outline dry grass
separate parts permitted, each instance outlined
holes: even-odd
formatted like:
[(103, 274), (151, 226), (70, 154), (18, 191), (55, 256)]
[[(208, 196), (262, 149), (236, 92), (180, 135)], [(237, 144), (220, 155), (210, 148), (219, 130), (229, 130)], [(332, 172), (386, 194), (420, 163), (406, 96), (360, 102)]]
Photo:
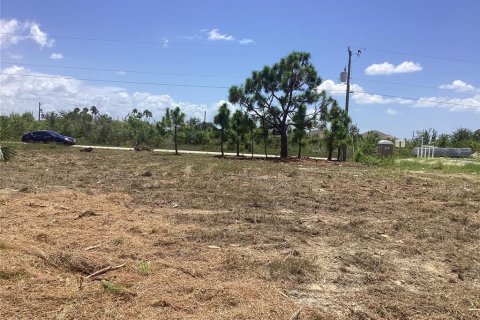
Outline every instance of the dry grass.
[[(287, 319), (302, 306), (301, 319), (478, 319), (480, 304), (480, 181), (475, 174), (416, 173), (312, 161), (278, 161), (222, 159), (198, 156), (175, 156), (147, 153), (98, 151), (88, 154), (65, 148), (35, 150), (30, 147), (19, 152), (15, 162), (1, 165), (0, 196), (0, 319), (7, 319), (274, 319)], [(102, 268), (123, 263), (127, 265), (88, 280), (85, 276)]]

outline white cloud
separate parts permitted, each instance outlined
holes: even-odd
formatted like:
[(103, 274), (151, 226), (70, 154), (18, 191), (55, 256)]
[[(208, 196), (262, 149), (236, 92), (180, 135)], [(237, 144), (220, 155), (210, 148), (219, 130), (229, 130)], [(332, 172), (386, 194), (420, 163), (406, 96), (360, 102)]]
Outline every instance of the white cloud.
[[(145, 91), (130, 91), (122, 87), (112, 86), (93, 86), (79, 80), (61, 78), (62, 75), (38, 73), (20, 66), (13, 66), (0, 70), (4, 74), (0, 75), (0, 114), (8, 114), (12, 112), (22, 113), (32, 111), (40, 100), (46, 111), (72, 110), (76, 106), (80, 107), (96, 105), (102, 113), (106, 113), (113, 117), (123, 118), (134, 108), (151, 110), (156, 120), (163, 116), (166, 107), (178, 106), (190, 117), (194, 116), (203, 119), (205, 110), (207, 113), (207, 120), (211, 120), (216, 113), (218, 108), (215, 104), (209, 105), (179, 101), (167, 94), (155, 94)], [(21, 74), (29, 74), (37, 77), (17, 76)]]
[(219, 29), (213, 29), (209, 31), (208, 32), (208, 39), (214, 41), (222, 40), (227, 41), (231, 41), (236, 39), (231, 35), (219, 33)]
[(397, 115), (398, 113), (399, 112), (391, 108), (389, 108), (386, 110), (386, 114), (390, 115), (394, 116), (392, 115)]
[(52, 53), (50, 56), (50, 58), (54, 60), (58, 60), (63, 59), (63, 54), (61, 53)]
[(23, 39), (23, 38), (16, 34), (20, 29), (22, 29), (21, 25), (19, 24), (17, 20), (13, 19), (10, 20), (0, 19), (0, 45), (3, 49), (4, 48), (8, 47), (9, 45), (16, 44)]
[(477, 89), (472, 85), (468, 84), (465, 82), (461, 80), (454, 80), (451, 84), (447, 84), (441, 85), (438, 87), (441, 89), (447, 89), (454, 90), (458, 92), (465, 92), (470, 91), (474, 91)]
[(465, 110), (475, 111), (476, 113), (480, 113), (480, 93), (468, 98), (462, 98), (440, 97), (421, 97), (419, 101), (415, 101), (414, 107), (434, 107), (445, 108), (451, 111), (467, 111)]
[(52, 47), (55, 41), (55, 40), (49, 37), (48, 34), (40, 29), (40, 25), (38, 23), (30, 21), (20, 22), (15, 19), (5, 20), (7, 19), (0, 19), (0, 46), (3, 48), (9, 47), (8, 46), (17, 44), (21, 41), (28, 39), (30, 39), (37, 43), (41, 48), (48, 47)]
[(241, 44), (252, 44), (256, 42), (253, 39), (245, 38), (238, 41)]
[(117, 75), (122, 75), (120, 76), (126, 75), (126, 72), (121, 70), (117, 71), (114, 73)]
[(165, 48), (167, 48), (169, 44), (169, 40), (165, 38), (164, 37), (162, 46)]
[(35, 23), (31, 23), (30, 28), (30, 37), (42, 47), (40, 48), (47, 47), (52, 47), (54, 43), (55, 39), (50, 39), (48, 38), (48, 34), (44, 32), (41, 30), (39, 25)]
[[(480, 113), (480, 94), (474, 95), (473, 97), (461, 99), (460, 98), (444, 97), (422, 97), (417, 100), (393, 97), (386, 97), (381, 95), (366, 93), (362, 87), (356, 84), (351, 84), (350, 89), (354, 92), (350, 94), (351, 101), (360, 105), (408, 105), (416, 107), (436, 107), (445, 108), (451, 111), (461, 111), (468, 110), (478, 112)], [(344, 103), (345, 99), (346, 84), (336, 83), (332, 80), (325, 80), (318, 88), (318, 90), (326, 90), (328, 94), (340, 101), (340, 103)]]
[(408, 73), (421, 71), (423, 68), (419, 63), (415, 63), (410, 61), (405, 61), (395, 66), (388, 62), (384, 62), (380, 64), (373, 64), (369, 66), (365, 69), (365, 75), (387, 75), (399, 73)]
[(9, 57), (12, 59), (18, 60), (23, 59), (23, 56), (21, 54), (15, 53), (8, 53)]
[[(351, 94), (350, 97), (353, 101), (359, 104), (365, 105), (378, 104), (390, 104), (394, 103), (399, 104), (407, 104), (411, 103), (410, 100), (399, 98), (390, 98), (375, 94), (365, 93), (363, 88), (356, 84), (351, 84), (350, 87)], [(345, 97), (346, 89), (346, 85), (341, 83), (336, 83), (332, 80), (326, 80), (317, 88), (320, 90), (326, 90), (329, 95), (336, 97), (341, 97), (341, 101), (344, 101)]]
[(395, 67), (394, 72), (395, 73), (408, 73), (421, 71), (424, 69), (423, 68), (419, 63), (415, 63), (410, 61), (405, 61)]

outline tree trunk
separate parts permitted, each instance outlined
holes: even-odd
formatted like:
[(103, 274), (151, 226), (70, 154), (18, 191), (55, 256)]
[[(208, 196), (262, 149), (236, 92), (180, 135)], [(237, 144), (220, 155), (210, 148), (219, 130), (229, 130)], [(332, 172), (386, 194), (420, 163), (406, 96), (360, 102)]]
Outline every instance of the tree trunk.
[(342, 147), (340, 146), (338, 147), (337, 156), (337, 161), (341, 161), (341, 153)]
[(239, 156), (240, 142), (240, 141), (237, 137), (236, 146), (236, 152), (238, 158)]
[(327, 160), (330, 161), (332, 160), (333, 150), (333, 139), (329, 138), (328, 141), (328, 147), (329, 151)]
[(253, 159), (254, 155), (254, 138), (253, 131), (250, 132), (251, 136), (251, 156)]
[(221, 135), (221, 156), (224, 157), (224, 150), (223, 146), (224, 142), (224, 133), (222, 130)]
[(178, 151), (177, 138), (177, 129), (175, 125), (174, 130), (174, 140), (175, 150), (175, 154), (178, 155)]
[(281, 147), (280, 154), (281, 158), (287, 158), (288, 156), (288, 139), (287, 134), (286, 127), (282, 127), (279, 131), (280, 131), (281, 143)]
[(302, 145), (301, 140), (300, 140), (298, 144), (298, 158), (301, 158)]
[(267, 149), (267, 136), (265, 133), (264, 138), (264, 148), (265, 158), (268, 158)]

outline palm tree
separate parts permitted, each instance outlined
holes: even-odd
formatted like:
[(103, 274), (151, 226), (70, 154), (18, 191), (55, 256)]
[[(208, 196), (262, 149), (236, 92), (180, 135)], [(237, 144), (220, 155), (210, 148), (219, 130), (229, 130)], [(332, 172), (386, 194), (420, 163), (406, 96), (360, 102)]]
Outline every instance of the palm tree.
[(214, 117), (214, 124), (219, 125), (220, 127), (220, 138), (221, 154), (223, 158), (224, 156), (224, 150), (223, 146), (226, 139), (228, 128), (229, 130), (230, 122), (230, 111), (226, 103), (223, 103), (219, 108), (218, 114)]
[(7, 162), (12, 160), (16, 153), (12, 146), (0, 146), (0, 161), (2, 161)]
[(185, 113), (183, 113), (179, 107), (177, 107), (171, 111), (168, 107), (166, 110), (166, 114), (162, 119), (160, 123), (160, 128), (162, 128), (162, 131), (170, 133), (173, 136), (175, 148), (175, 154), (178, 155), (178, 131), (184, 123), (185, 119)]

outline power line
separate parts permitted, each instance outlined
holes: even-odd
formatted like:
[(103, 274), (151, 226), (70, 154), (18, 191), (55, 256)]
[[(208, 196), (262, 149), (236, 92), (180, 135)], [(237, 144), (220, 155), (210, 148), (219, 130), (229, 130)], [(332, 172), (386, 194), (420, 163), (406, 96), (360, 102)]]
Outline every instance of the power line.
[[(414, 84), (407, 83), (395, 82), (386, 81), (370, 79), (353, 77), (351, 78), (354, 79), (364, 81), (380, 83), (392, 84), (406, 86), (422, 88), (435, 89), (439, 89), (454, 90), (456, 89), (450, 88), (441, 88), (437, 87), (429, 86)], [(475, 93), (479, 92), (480, 94), (480, 90), (477, 90), (473, 90), (462, 91), (465, 92), (475, 92)]]
[(396, 51), (388, 50), (384, 49), (380, 49), (364, 48), (364, 50), (371, 51), (383, 52), (388, 53), (403, 55), (407, 55), (420, 57), (433, 59), (444, 60), (460, 62), (472, 63), (479, 64), (480, 62), (480, 61), (476, 60), (463, 59), (446, 57), (435, 56), (422, 54), (408, 52)]
[(131, 84), (136, 84), (145, 85), (162, 86), (185, 87), (209, 88), (222, 89), (228, 89), (229, 87), (224, 86), (202, 85), (179, 84), (169, 83), (142, 82), (134, 81), (109, 80), (105, 79), (82, 78), (78, 78), (58, 76), (35, 75), (29, 74), (16, 74), (10, 73), (0, 72), (0, 75), (5, 75), (18, 76), (40, 78), (62, 79), (71, 80), (80, 80), (85, 81), (104, 82), (114, 83)]
[[(0, 61), (0, 64), (29, 66), (55, 68), (62, 69), (83, 70), (94, 71), (117, 72), (135, 73), (142, 74), (155, 74), (162, 75), (185, 76), (207, 77), (232, 78), (240, 77), (240, 75), (230, 75), (208, 74), (184, 73), (148, 71), (136, 70), (110, 69), (105, 68), (87, 67), (65, 66), (52, 65), (44, 64), (20, 63), (5, 61)], [(379, 80), (363, 78), (351, 77), (352, 79), (371, 82), (391, 84), (398, 85), (414, 87), (432, 89), (441, 89), (438, 87), (428, 86), (416, 84), (398, 82), (394, 82)], [(480, 93), (480, 90), (468, 90), (463, 92), (469, 92)], [(456, 89), (450, 88), (441, 88), (448, 90), (454, 90)]]
[[(170, 45), (179, 46), (193, 46), (216, 47), (262, 47), (262, 45), (254, 44), (242, 44), (237, 42), (230, 44), (195, 43), (177, 42), (172, 42), (163, 40), (159, 41), (132, 40), (116, 39), (95, 38), (87, 37), (82, 37), (59, 35), (54, 35), (48, 34), (45, 38), (49, 37), (52, 38), (76, 40), (104, 42), (123, 43), (131, 43), (151, 45), (170, 46)], [(480, 64), (480, 61), (476, 60), (463, 59), (437, 56), (408, 52), (388, 50), (386, 49), (371, 48), (357, 47), (363, 50), (381, 52), (403, 55), (407, 55), (420, 57), (441, 60), (442, 60)], [(35, 37), (29, 34), (21, 34), (0, 32), (0, 35), (8, 35), (22, 37), (28, 39), (32, 39)]]
[[(133, 40), (113, 39), (82, 37), (67, 36), (57, 35), (48, 35), (43, 38), (48, 38), (67, 39), (71, 40), (94, 41), (101, 42), (124, 43), (130, 43), (150, 45), (158, 45), (162, 46), (167, 47), (171, 45), (182, 46), (194, 46), (217, 47), (256, 47), (261, 46), (256, 44), (248, 44), (234, 43), (225, 45), (225, 44), (198, 43), (175, 42), (171, 42), (167, 40), (155, 41)], [(4, 33), (0, 33), (0, 35), (10, 35), (20, 37), (27, 39), (31, 39), (35, 38), (35, 36), (27, 34)]]
[[(165, 83), (145, 82), (113, 80), (103, 79), (83, 78), (79, 78), (56, 76), (35, 75), (29, 74), (19, 74), (0, 72), (0, 75), (20, 76), (24, 77), (43, 78), (74, 80), (115, 83), (130, 84), (161, 86), (186, 87), (203, 88), (226, 89), (230, 88), (226, 86), (200, 85), (185, 84)], [(369, 92), (363, 91), (356, 91), (353, 93), (359, 93), (382, 96), (383, 97), (398, 98), (408, 100), (424, 102), (431, 103), (451, 105), (459, 106), (476, 109), (480, 109), (480, 106), (471, 105), (459, 103), (425, 99), (421, 98), (415, 98), (400, 96), (376, 93)], [(332, 92), (344, 92), (344, 90), (325, 90)]]
[(234, 78), (240, 76), (228, 75), (204, 74), (182, 73), (173, 73), (150, 71), (133, 70), (113, 69), (87, 67), (61, 66), (41, 64), (21, 63), (17, 63), (5, 61), (0, 61), (0, 64), (17, 65), (32, 66), (39, 67), (58, 68), (63, 69), (84, 70), (95, 71), (118, 72), (120, 72), (146, 74), (172, 75), (179, 76), (187, 76), (210, 77), (217, 77)]
[(435, 100), (431, 100), (420, 98), (414, 98), (401, 96), (382, 94), (363, 91), (355, 91), (354, 94), (357, 93), (362, 93), (366, 94), (382, 96), (383, 97), (398, 98), (408, 100), (424, 102), (440, 104), (454, 105), (459, 106), (476, 109), (480, 109), (480, 105), (478, 106), (464, 104), (452, 102), (448, 102)]

